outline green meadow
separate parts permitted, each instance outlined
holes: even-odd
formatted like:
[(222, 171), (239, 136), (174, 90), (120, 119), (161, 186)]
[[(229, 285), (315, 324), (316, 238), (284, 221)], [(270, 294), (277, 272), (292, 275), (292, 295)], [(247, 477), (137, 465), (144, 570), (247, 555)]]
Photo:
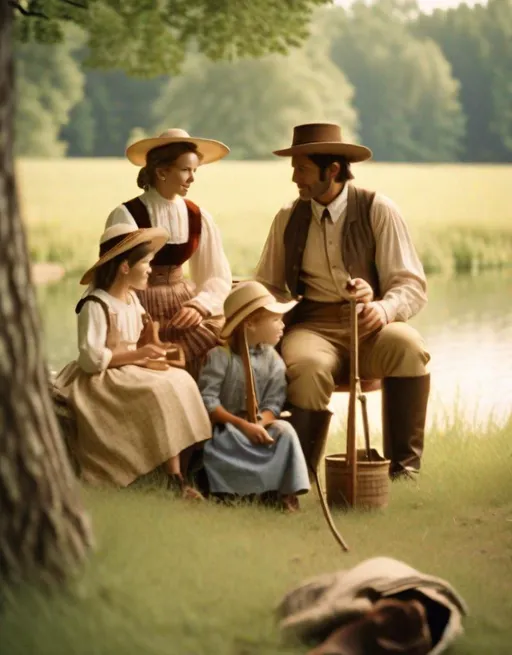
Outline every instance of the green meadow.
[(343, 554), (327, 529), (315, 493), (304, 498), (301, 513), (287, 515), (256, 506), (225, 507), (208, 502), (195, 505), (174, 498), (157, 486), (121, 491), (83, 491), (93, 522), (98, 546), (90, 562), (65, 592), (56, 592), (49, 598), (29, 589), (6, 607), (0, 629), (0, 655), (253, 655), (298, 655), (307, 653), (308, 646), (281, 637), (273, 610), (286, 592), (310, 576), (352, 566), (366, 558), (382, 555), (398, 558), (423, 571), (447, 579), (468, 603), (469, 616), (464, 619), (465, 634), (454, 643), (452, 655), (509, 655), (512, 642), (512, 596), (510, 592), (512, 573), (512, 423), (502, 428), (489, 427), (485, 436), (458, 422), (431, 431), (422, 474), (417, 483), (393, 483), (389, 508), (373, 512), (334, 512), (335, 522), (352, 550)]
[[(357, 184), (386, 194), (400, 206), (414, 236), (417, 247), (427, 272), (464, 272), (503, 267), (512, 261), (512, 204), (509, 199), (512, 166), (443, 164), (426, 165), (365, 163), (353, 166)], [(118, 205), (142, 192), (135, 185), (137, 169), (126, 161), (114, 159), (63, 159), (59, 160), (19, 160), (17, 167), (22, 214), (28, 229), (31, 256), (34, 261), (51, 261), (63, 264), (68, 271), (80, 271), (95, 258), (98, 240), (109, 212)], [(261, 162), (225, 161), (200, 168), (189, 197), (213, 214), (222, 232), (225, 249), (235, 274), (248, 275), (255, 266), (272, 219), (281, 206), (296, 197), (289, 160)]]
[[(328, 532), (315, 492), (303, 497), (301, 513), (287, 515), (258, 506), (225, 507), (210, 502), (191, 504), (174, 497), (163, 489), (157, 476), (123, 492), (83, 489), (83, 499), (92, 519), (97, 545), (88, 563), (66, 587), (46, 596), (34, 588), (22, 590), (5, 606), (0, 627), (0, 655), (305, 655), (309, 646), (281, 637), (274, 610), (284, 593), (310, 576), (353, 566), (366, 558), (383, 555), (399, 558), (422, 571), (445, 578), (457, 589), (470, 607), (464, 634), (450, 651), (455, 655), (510, 655), (512, 640), (512, 419), (501, 425), (471, 425), (458, 418), (455, 411), (445, 420), (436, 417), (429, 431), (421, 477), (416, 483), (398, 482), (391, 485), (389, 508), (377, 511), (334, 511), (335, 522), (351, 548), (344, 554)], [(512, 206), (508, 198), (512, 167), (496, 166), (369, 164), (354, 167), (357, 183), (389, 195), (402, 209), (428, 272), (449, 273), (504, 267), (512, 260)], [(61, 262), (69, 272), (81, 271), (95, 259), (98, 239), (110, 210), (139, 193), (135, 183), (137, 169), (122, 160), (88, 160), (18, 161), (17, 168), (22, 214), (27, 227), (33, 260)], [(212, 213), (220, 228), (234, 274), (249, 274), (256, 263), (270, 224), (279, 207), (295, 197), (289, 162), (227, 162), (201, 168), (190, 197)], [(331, 434), (329, 451), (344, 452), (344, 434)], [(49, 304), (51, 288), (40, 287), (40, 301)], [(69, 341), (64, 317), (57, 341)]]

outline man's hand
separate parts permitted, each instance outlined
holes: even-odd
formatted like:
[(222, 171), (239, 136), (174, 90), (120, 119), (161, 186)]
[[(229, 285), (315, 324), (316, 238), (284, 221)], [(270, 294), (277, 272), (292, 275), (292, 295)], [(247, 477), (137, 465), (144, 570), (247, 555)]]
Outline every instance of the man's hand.
[(203, 319), (203, 317), (197, 309), (193, 307), (182, 307), (178, 312), (169, 322), (168, 326), (180, 329), (185, 329), (195, 327), (200, 324)]
[(361, 336), (372, 332), (381, 330), (387, 323), (387, 318), (384, 308), (377, 302), (370, 302), (358, 306), (360, 309), (358, 316), (358, 329)]
[(356, 278), (349, 281), (346, 287), (352, 298), (359, 302), (364, 303), (370, 303), (373, 299), (373, 290), (370, 284), (365, 280), (361, 278)]

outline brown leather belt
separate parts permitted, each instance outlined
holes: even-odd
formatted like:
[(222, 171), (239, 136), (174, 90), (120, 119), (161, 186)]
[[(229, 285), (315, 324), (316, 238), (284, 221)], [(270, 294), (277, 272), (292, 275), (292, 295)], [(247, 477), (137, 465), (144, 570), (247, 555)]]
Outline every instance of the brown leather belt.
[(341, 319), (349, 319), (350, 311), (350, 304), (348, 301), (332, 302), (320, 302), (307, 299), (302, 299), (293, 311), (293, 323), (312, 322), (318, 321), (323, 322), (334, 322), (339, 323)]

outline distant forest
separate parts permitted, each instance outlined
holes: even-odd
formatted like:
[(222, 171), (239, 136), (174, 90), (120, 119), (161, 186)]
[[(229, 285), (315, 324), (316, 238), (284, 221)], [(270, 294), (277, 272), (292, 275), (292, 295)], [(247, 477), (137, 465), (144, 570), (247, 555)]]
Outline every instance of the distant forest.
[(180, 77), (131, 78), (123, 72), (94, 70), (84, 65), (88, 55), (80, 29), (72, 24), (66, 28), (66, 39), (58, 45), (17, 44), (17, 102), (16, 155), (30, 157), (121, 157), (130, 140), (177, 125), (195, 134), (227, 141), (235, 159), (271, 159), (271, 150), (288, 143), (292, 126), (301, 122), (332, 121), (342, 124), (346, 138), (356, 138), (373, 149), (375, 160), (423, 162), (512, 162), (512, 0), (490, 0), (488, 4), (422, 13), (410, 0), (382, 0), (370, 5), (358, 1), (348, 10), (341, 7), (319, 8), (310, 27), (310, 36), (300, 49), (291, 50), (289, 54), (216, 63), (190, 52)]

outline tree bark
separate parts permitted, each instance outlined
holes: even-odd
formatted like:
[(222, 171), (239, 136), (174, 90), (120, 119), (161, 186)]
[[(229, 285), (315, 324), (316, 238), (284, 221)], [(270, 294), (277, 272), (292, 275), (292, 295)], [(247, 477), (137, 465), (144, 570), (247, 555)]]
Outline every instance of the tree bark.
[(14, 173), (13, 142), (14, 84), (12, 46), (12, 11), (7, 0), (0, 0), (0, 586), (24, 580), (61, 580), (84, 560), (92, 543), (92, 533), (79, 496), (78, 484), (71, 469), (58, 427), (49, 393), (46, 368), (42, 354), (40, 325), (30, 271), (25, 234), (19, 215)]

